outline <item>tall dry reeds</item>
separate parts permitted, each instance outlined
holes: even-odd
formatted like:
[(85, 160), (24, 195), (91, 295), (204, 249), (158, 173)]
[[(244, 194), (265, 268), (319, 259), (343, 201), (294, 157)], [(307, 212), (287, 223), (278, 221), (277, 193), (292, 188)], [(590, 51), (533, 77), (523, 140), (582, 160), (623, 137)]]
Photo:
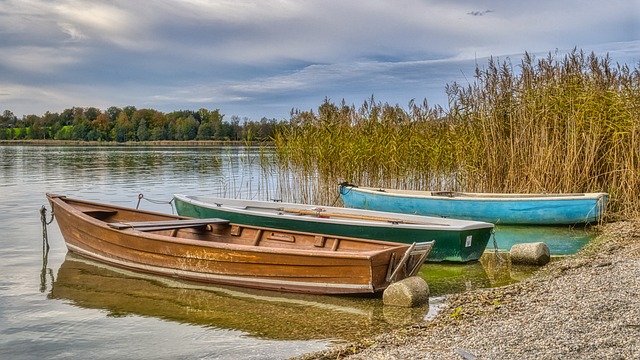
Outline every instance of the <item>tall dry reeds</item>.
[(640, 211), (640, 70), (612, 63), (609, 57), (600, 58), (575, 50), (565, 55), (551, 54), (539, 60), (527, 53), (515, 69), (509, 61), (490, 60), (485, 68), (477, 67), (474, 84), (464, 85), (454, 83), (447, 86), (448, 109), (410, 102), (409, 110), (368, 99), (357, 109), (344, 103), (336, 105), (327, 100), (314, 112), (293, 112), (289, 125), (278, 132), (274, 139), (281, 163), (300, 179), (292, 179), (304, 195), (295, 200), (328, 204), (336, 200), (336, 183), (346, 180), (361, 185), (414, 189), (496, 192), (586, 192), (605, 191), (610, 193), (610, 215), (631, 216)]

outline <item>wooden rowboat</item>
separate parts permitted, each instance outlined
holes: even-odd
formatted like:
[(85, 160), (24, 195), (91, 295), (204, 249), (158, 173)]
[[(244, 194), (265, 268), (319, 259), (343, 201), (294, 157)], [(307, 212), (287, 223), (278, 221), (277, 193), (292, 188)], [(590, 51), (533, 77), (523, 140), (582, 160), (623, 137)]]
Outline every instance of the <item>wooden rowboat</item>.
[(346, 207), (442, 217), (483, 221), (499, 224), (542, 225), (553, 225), (598, 223), (603, 216), (608, 197), (607, 193), (545, 194), (519, 194), (473, 193), (442, 191), (421, 191), (360, 187), (349, 184), (340, 184), (340, 195)]
[(114, 266), (145, 272), (197, 281), (273, 290), (321, 294), (340, 294), (373, 293), (383, 290), (392, 282), (416, 275), (431, 249), (433, 242), (416, 243), (409, 245), (352, 238), (238, 225), (222, 219), (195, 219), (110, 205), (70, 198), (60, 195), (46, 194), (69, 251)]
[(427, 261), (444, 261), (465, 262), (477, 260), (481, 257), (491, 236), (494, 225), (490, 223), (430, 217), (345, 208), (291, 203), (232, 199), (175, 194), (173, 198), (178, 214), (197, 218), (218, 217), (228, 219), (234, 223), (282, 229), (362, 238), (403, 243), (408, 243), (435, 240), (433, 248), (428, 257)]

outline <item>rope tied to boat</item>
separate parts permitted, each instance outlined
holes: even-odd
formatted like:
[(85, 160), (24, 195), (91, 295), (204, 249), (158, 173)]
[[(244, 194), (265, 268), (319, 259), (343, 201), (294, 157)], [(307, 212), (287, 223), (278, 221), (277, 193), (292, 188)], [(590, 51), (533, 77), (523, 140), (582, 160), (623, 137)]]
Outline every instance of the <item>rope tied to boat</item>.
[(51, 214), (51, 218), (48, 222), (47, 219), (47, 210), (45, 205), (43, 205), (40, 210), (41, 220), (41, 221), (43, 228), (43, 251), (48, 251), (50, 246), (49, 245), (48, 239), (47, 226), (51, 224), (53, 222), (55, 215), (53, 208), (52, 209)]
[(171, 206), (172, 210), (172, 214), (175, 214), (175, 211), (173, 203), (173, 197), (172, 199), (168, 201), (164, 200), (156, 200), (145, 197), (142, 193), (139, 193), (137, 198), (138, 198), (136, 209), (140, 209), (139, 208), (140, 203), (143, 199), (151, 203), (158, 204), (167, 204)]
[(339, 193), (345, 195), (349, 193), (354, 187), (359, 187), (346, 181), (342, 181), (344, 182), (339, 183)]
[(47, 226), (53, 222), (55, 215), (53, 207), (51, 213), (51, 219), (47, 222), (46, 208), (44, 204), (40, 210), (41, 221), (43, 228), (43, 234), (42, 257), (42, 266), (40, 276), (40, 292), (45, 293), (47, 286), (47, 269), (52, 279), (52, 285), (53, 283), (53, 275), (51, 269), (48, 269), (47, 265), (48, 263), (48, 254), (50, 247), (49, 243), (48, 238)]
[(496, 259), (500, 260), (500, 262), (505, 262), (505, 259), (499, 254), (499, 250), (496, 238), (496, 233), (495, 229), (492, 229), (491, 232), (491, 236), (493, 241), (494, 251), (494, 252)]
[(337, 204), (341, 197), (341, 195), (345, 195), (349, 193), (353, 187), (357, 187), (357, 186), (346, 181), (342, 181), (344, 182), (339, 183), (339, 192), (334, 201), (332, 205), (333, 206), (337, 206)]

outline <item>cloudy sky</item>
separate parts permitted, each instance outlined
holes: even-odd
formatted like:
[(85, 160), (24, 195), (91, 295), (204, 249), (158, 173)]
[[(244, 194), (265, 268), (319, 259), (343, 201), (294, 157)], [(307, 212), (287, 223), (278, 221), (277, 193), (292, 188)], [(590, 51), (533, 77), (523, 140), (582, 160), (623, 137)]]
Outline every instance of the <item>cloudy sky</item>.
[(524, 51), (543, 57), (550, 52), (565, 54), (574, 47), (601, 55), (609, 53), (614, 61), (637, 67), (640, 62), (640, 0), (583, 1), (573, 0), (506, 1), (502, 0), (365, 0), (276, 0), (266, 1), (224, 0), (0, 0), (0, 111), (11, 110), (17, 116), (58, 112), (74, 106), (105, 108), (109, 106), (151, 108), (166, 112), (177, 110), (218, 109), (228, 118), (233, 115), (257, 120), (263, 118), (288, 119), (291, 109), (313, 110), (327, 98), (336, 103), (343, 101), (358, 106), (373, 95), (376, 100), (406, 107), (411, 99), (446, 106), (445, 85), (455, 81), (465, 83), (472, 81), (476, 62), (483, 67), (489, 55), (518, 64)]

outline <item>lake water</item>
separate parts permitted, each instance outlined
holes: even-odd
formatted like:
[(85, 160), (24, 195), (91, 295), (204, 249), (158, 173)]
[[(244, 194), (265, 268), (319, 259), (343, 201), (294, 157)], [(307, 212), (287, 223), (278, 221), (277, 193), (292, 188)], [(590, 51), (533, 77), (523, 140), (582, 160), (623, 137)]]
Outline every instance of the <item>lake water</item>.
[[(269, 157), (260, 157), (257, 149), (242, 147), (190, 147), (0, 146), (0, 272), (0, 359), (70, 359), (83, 358), (106, 359), (141, 358), (166, 359), (280, 359), (325, 349), (335, 344), (367, 337), (415, 322), (428, 315), (430, 308), (402, 309), (383, 307), (379, 298), (299, 295), (196, 284), (120, 270), (68, 254), (61, 235), (55, 222), (47, 227), (49, 250), (44, 249), (40, 208), (46, 204), (45, 193), (49, 192), (136, 208), (139, 194), (145, 194), (139, 208), (172, 213), (172, 208), (167, 202), (173, 193), (197, 194), (258, 199), (280, 198), (277, 174), (267, 169)], [(420, 273), (431, 285), (433, 311), (440, 295), (480, 287), (495, 286), (517, 281), (521, 275), (489, 257), (473, 264), (427, 264)], [(499, 229), (496, 235), (498, 247), (508, 248), (511, 241), (526, 237), (558, 242), (555, 253), (571, 253), (586, 243), (592, 235), (575, 230), (547, 235), (529, 230)]]

